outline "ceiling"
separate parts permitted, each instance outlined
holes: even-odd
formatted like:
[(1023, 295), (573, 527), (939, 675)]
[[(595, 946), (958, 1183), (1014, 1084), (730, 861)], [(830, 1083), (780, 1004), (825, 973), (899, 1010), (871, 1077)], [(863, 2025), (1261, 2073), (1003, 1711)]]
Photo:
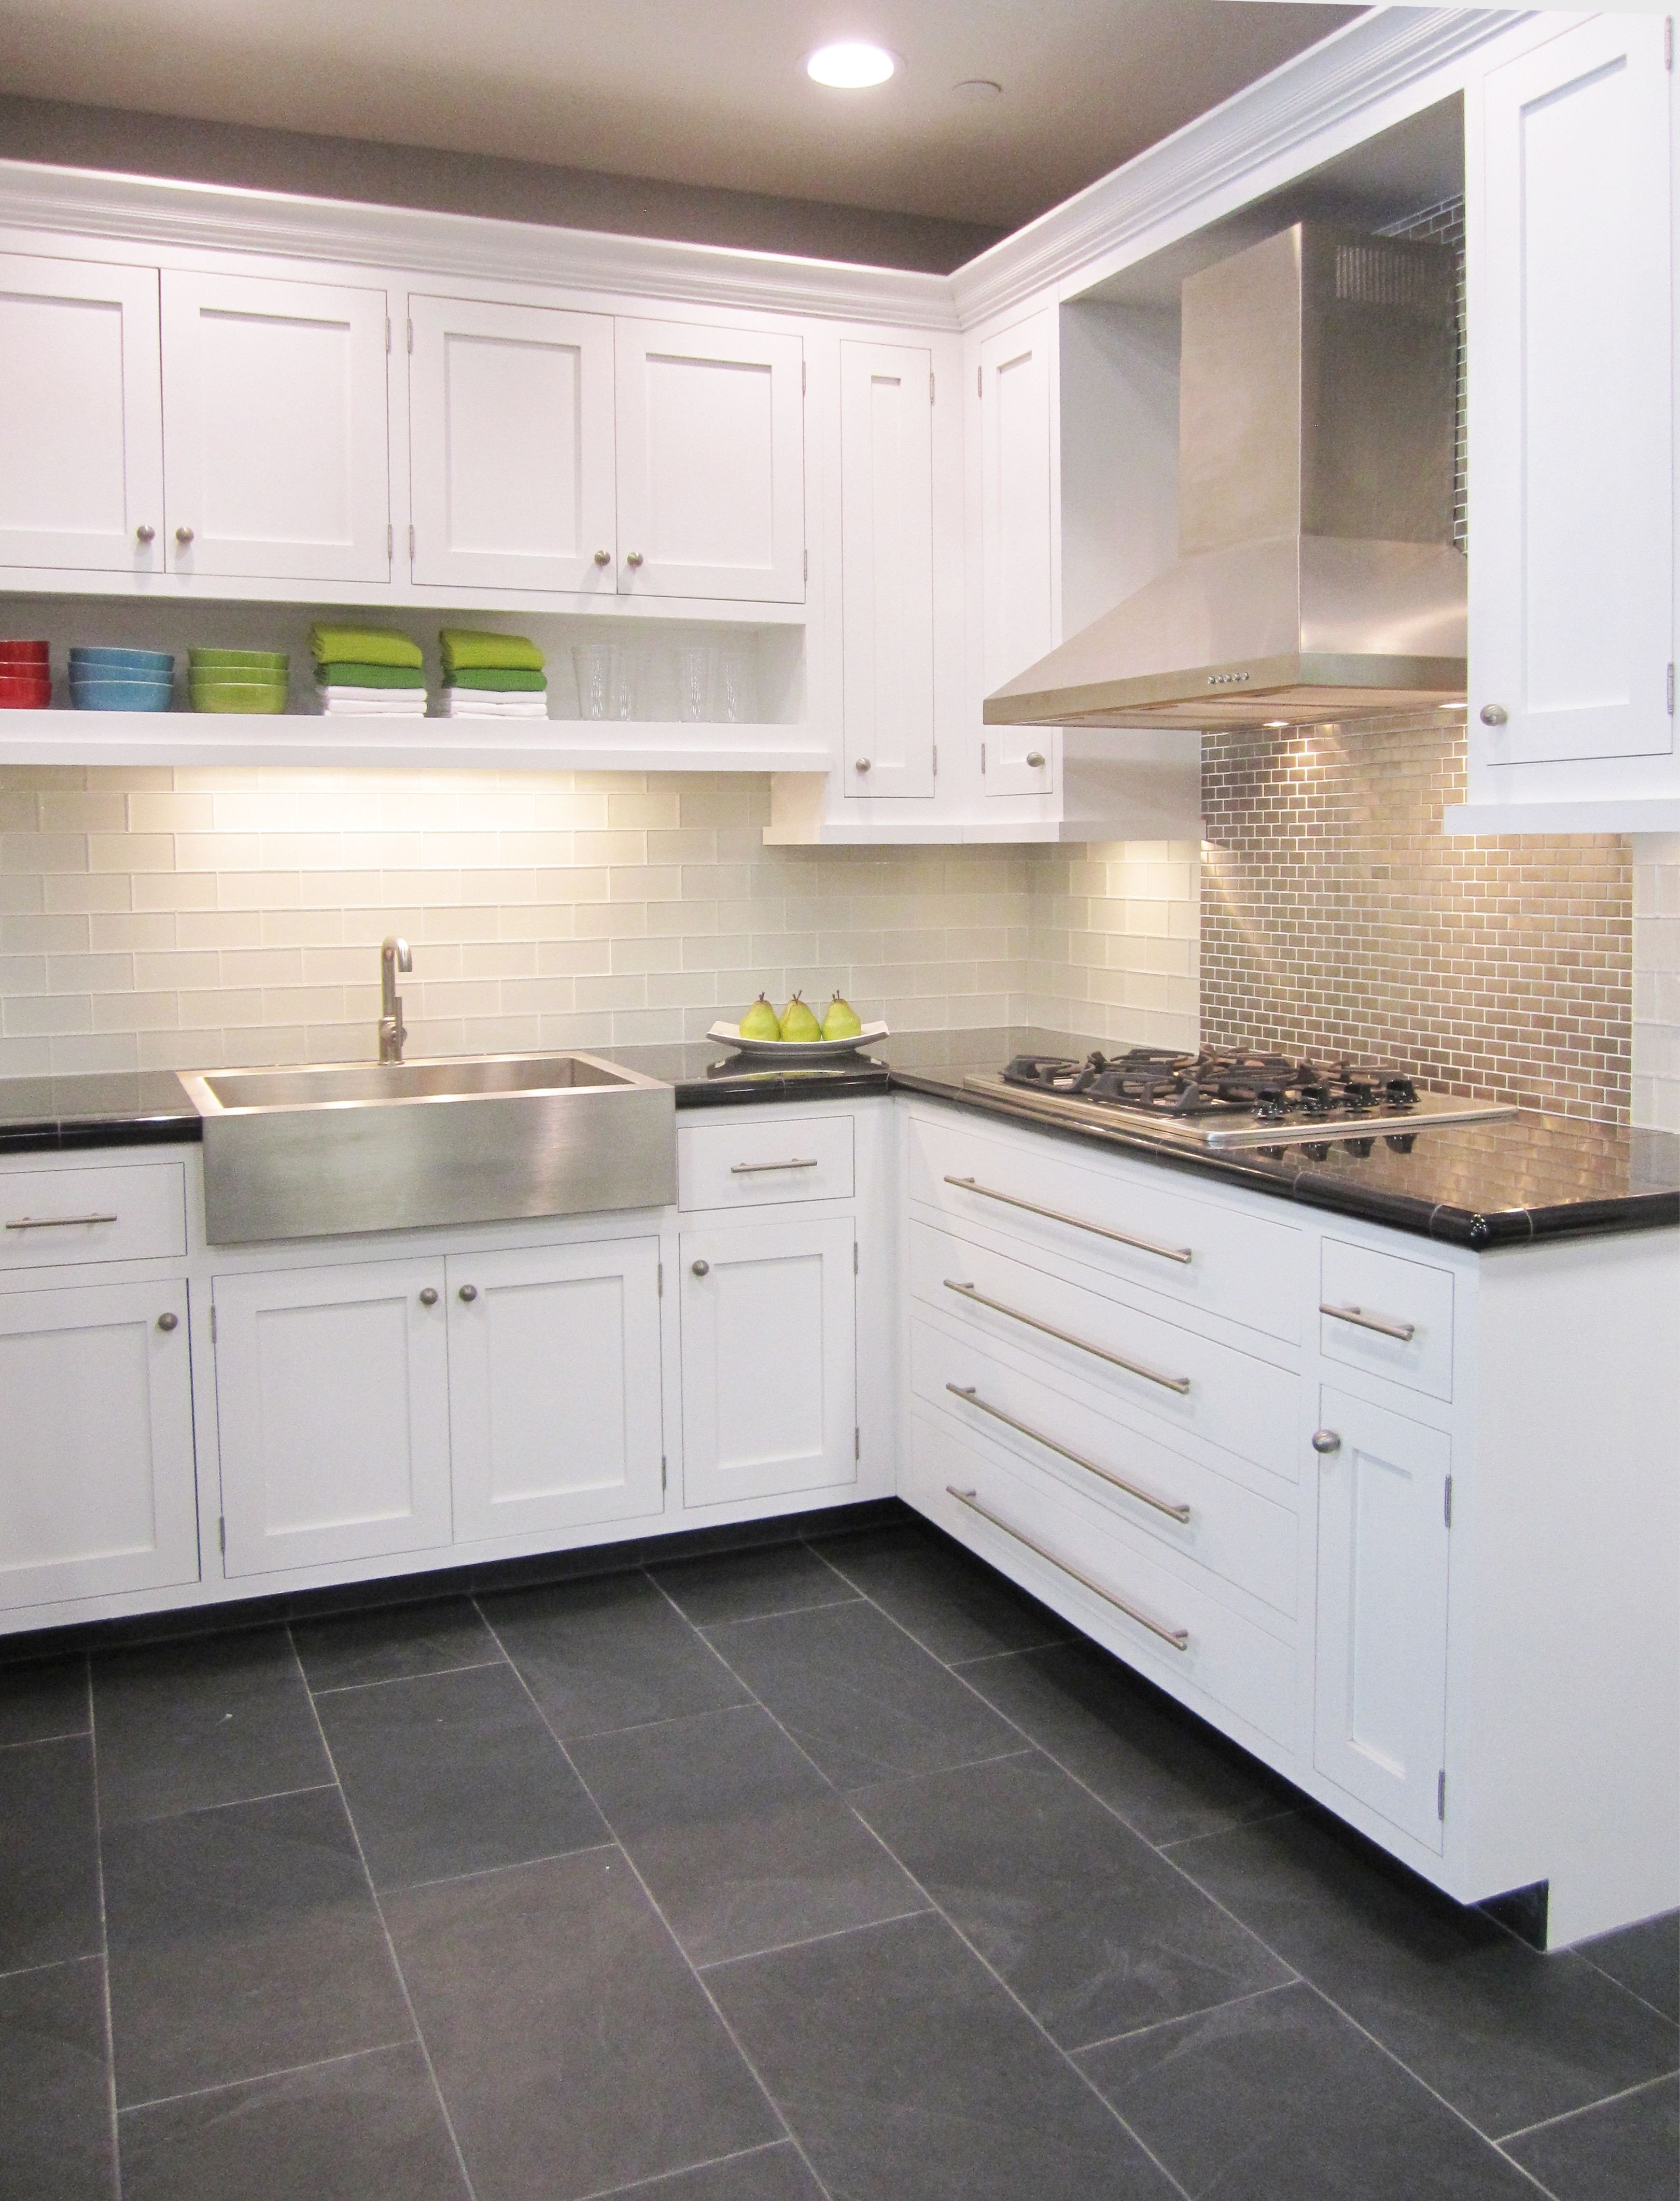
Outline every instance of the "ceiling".
[[(1231, 4), (1231, 0), (0, 0), (0, 80), (9, 95), (471, 154), (1012, 228), (1050, 207), (1362, 12), (1318, 4)], [(892, 84), (867, 93), (825, 91), (805, 79), (801, 61), (814, 46), (839, 37), (868, 37), (895, 50), (905, 65)], [(962, 99), (952, 87), (978, 77), (1001, 84), (1002, 97)]]

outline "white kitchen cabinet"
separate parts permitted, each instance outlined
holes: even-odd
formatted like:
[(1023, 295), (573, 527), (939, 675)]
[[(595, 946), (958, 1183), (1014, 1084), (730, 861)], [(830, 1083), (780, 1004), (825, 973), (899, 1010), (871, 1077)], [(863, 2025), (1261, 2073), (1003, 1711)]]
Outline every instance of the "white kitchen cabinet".
[(926, 798), (934, 793), (933, 368), (929, 349), (845, 341), (840, 344), (840, 431), (842, 467), (843, 760), (847, 793), (869, 798)]
[[(984, 692), (989, 694), (1047, 652), (1056, 643), (1054, 505), (1055, 406), (1052, 355), (1055, 336), (1055, 314), (1048, 308), (984, 340), (979, 347), (978, 386), (981, 445), (982, 660)], [(984, 729), (984, 789), (991, 796), (1050, 793), (1054, 786), (1053, 734), (1049, 729), (1001, 726)]]
[(158, 275), (153, 268), (103, 265), (95, 261), (6, 255), (0, 261), (0, 565), (150, 574), (162, 568), (163, 479), (159, 367)]
[(680, 1238), (684, 1498), (691, 1507), (852, 1484), (857, 1476), (855, 1226), (851, 1217), (686, 1225)]
[(803, 348), (796, 335), (620, 318), (615, 325), (619, 592), (624, 596), (802, 602), (805, 594)]
[(1662, 21), (1625, 15), (1595, 17), (1489, 73), (1481, 86), (1467, 179), (1471, 472), (1470, 615), (1471, 803), (1673, 795), (1673, 586), (1671, 82)]
[(653, 1236), (450, 1257), (447, 1262), (450, 1432), (457, 1541), (557, 1530), (658, 1513), (662, 1505), (659, 1243)]
[(386, 582), (391, 572), (387, 445), (387, 300), (385, 290), (166, 270), (162, 277), (163, 424), (167, 486), (167, 547), (170, 570), (184, 576)]
[(582, 595), (612, 595), (616, 589), (613, 324), (608, 315), (414, 294), (408, 299), (414, 580), (426, 585), (560, 590)]
[(444, 1547), (450, 1541), (449, 1410), (443, 1259), (432, 1258), (217, 1276), (214, 1286), (216, 1394), (227, 1575), (241, 1576)]
[(186, 1286), (172, 1280), (60, 1288), (0, 1295), (0, 1607), (14, 1607), (196, 1582), (199, 1571)]
[(1320, 1393), (1319, 1505), (1318, 1605), (1313, 1763), (1319, 1772), (1436, 1852), (1442, 1849), (1444, 1803), (1451, 1445), (1448, 1434), (1328, 1387)]

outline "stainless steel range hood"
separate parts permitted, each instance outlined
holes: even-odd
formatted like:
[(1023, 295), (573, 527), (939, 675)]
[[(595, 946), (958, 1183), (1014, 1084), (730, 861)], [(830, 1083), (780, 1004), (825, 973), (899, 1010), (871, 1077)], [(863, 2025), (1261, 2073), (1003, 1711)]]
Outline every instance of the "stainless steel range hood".
[(1456, 379), (1454, 260), (1445, 248), (1301, 224), (1189, 278), (1184, 285), (1180, 409), (1180, 560), (1163, 575), (1000, 688), (984, 705), (987, 725), (1230, 726), (1269, 720), (1336, 720), (1464, 699), (1466, 672), (1466, 559), (1453, 544)]

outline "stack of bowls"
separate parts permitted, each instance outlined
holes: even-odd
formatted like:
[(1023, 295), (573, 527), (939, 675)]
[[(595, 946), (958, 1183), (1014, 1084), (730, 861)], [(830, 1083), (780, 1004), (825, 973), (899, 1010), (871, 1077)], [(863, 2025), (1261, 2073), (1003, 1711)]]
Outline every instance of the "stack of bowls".
[(188, 653), (191, 700), (195, 711), (232, 713), (283, 713), (288, 699), (288, 656), (284, 653), (192, 648)]
[(69, 653), (69, 678), (73, 705), (79, 710), (166, 712), (171, 705), (174, 659), (169, 653), (118, 648), (73, 647)]
[(50, 702), (50, 677), (49, 644), (45, 640), (0, 640), (0, 708), (24, 709), (47, 708)]

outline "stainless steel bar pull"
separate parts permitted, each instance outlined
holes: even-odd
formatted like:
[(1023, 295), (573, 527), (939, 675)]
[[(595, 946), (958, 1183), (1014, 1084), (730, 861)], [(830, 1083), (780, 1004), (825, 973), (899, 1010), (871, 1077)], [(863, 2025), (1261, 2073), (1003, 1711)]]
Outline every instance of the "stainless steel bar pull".
[(946, 1389), (973, 1407), (1007, 1425), (1116, 1488), (1178, 1522), (1188, 1523), (1192, 1516), (1189, 1503), (1166, 1500), (1091, 1460), (978, 1396), (976, 1387), (947, 1383)]
[(972, 1177), (945, 1176), (945, 1183), (1000, 1203), (1012, 1206), (1181, 1265), (1189, 1265), (1194, 1259), (1194, 1249), (1171, 1247), (1143, 1237), (1130, 1234), (982, 1185)]
[(19, 1231), (75, 1227), (116, 1223), (117, 1213), (99, 1212), (52, 1217), (25, 1217), (8, 1220), (4, 1225), (5, 1230)]
[(1340, 1306), (1321, 1302), (1319, 1312), (1324, 1315), (1404, 1342), (1410, 1342), (1416, 1334), (1417, 1324), (1373, 1314), (1355, 1306)]
[(984, 1295), (972, 1284), (945, 1278), (943, 1288), (1125, 1370), (1181, 1395), (1190, 1394), (1192, 1379), (1169, 1376), (1125, 1358), (1102, 1347), (1059, 1329), (1029, 1314)]
[(1125, 1615), (1182, 1653), (1190, 1647), (1189, 1630), (1172, 1627), (1104, 1588), (978, 1502), (977, 1493), (947, 1485), (947, 1494)]
[(780, 1161), (753, 1163), (737, 1163), (731, 1165), (731, 1174), (750, 1174), (803, 1170), (820, 1166), (818, 1159), (796, 1159)]

